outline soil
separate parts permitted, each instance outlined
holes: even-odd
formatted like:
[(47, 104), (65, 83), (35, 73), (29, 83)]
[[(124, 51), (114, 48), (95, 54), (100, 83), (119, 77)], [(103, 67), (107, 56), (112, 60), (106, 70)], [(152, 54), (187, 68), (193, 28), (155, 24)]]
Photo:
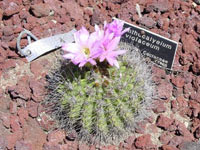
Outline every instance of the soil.
[[(74, 1), (64, 0), (1, 0), (0, 3), (0, 136), (0, 149), (5, 150), (91, 150), (99, 149), (104, 150), (189, 150), (200, 149), (200, 46), (200, 0), (109, 0), (111, 1), (104, 0), (100, 1), (94, 0), (78, 0)], [(57, 60), (56, 56), (59, 51), (53, 52), (39, 58), (29, 63), (17, 53), (16, 44), (16, 40), (19, 34), (24, 28), (31, 31), (36, 37), (41, 38), (70, 31), (73, 28), (79, 29), (84, 26), (93, 32), (95, 24), (103, 24), (104, 21), (110, 22), (114, 16), (130, 23), (146, 28), (151, 31), (178, 42), (178, 47), (172, 71), (153, 66), (153, 72), (154, 78), (158, 91), (159, 100), (154, 104), (153, 115), (139, 124), (135, 134), (126, 139), (117, 145), (102, 146), (90, 145), (90, 146), (80, 142), (75, 138), (70, 138), (72, 135), (59, 129), (54, 128), (56, 123), (45, 111), (41, 103), (44, 100), (46, 80), (46, 76)], [(21, 42), (21, 46), (26, 46), (28, 41), (24, 38)], [(136, 8), (137, 3), (140, 7), (141, 17)]]

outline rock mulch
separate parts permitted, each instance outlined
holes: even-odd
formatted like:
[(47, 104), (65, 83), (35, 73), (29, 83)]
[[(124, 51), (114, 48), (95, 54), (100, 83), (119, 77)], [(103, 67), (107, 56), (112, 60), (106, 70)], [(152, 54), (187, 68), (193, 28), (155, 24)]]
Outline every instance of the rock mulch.
[[(200, 149), (200, 109), (200, 4), (198, 0), (190, 0), (186, 1), (182, 0), (114, 0), (106, 1), (84, 0), (71, 1), (47, 0), (1, 0), (0, 5), (0, 85), (0, 149), (19, 150), (91, 150), (99, 149), (108, 150), (189, 150)], [(18, 35), (24, 28), (30, 31), (39, 38), (45, 37), (66, 32), (74, 28), (79, 29), (82, 25), (92, 31), (94, 24), (102, 24), (104, 20), (111, 21), (113, 17), (117, 17), (130, 23), (141, 26), (161, 35), (176, 41), (180, 44), (179, 45), (174, 62), (173, 71), (167, 71), (155, 66), (153, 68), (154, 80), (157, 86), (158, 94), (158, 99), (153, 110), (154, 115), (139, 124), (135, 134), (129, 137), (118, 145), (102, 146), (101, 147), (93, 145), (89, 146), (79, 142), (68, 133), (58, 129), (54, 129), (55, 123), (45, 111), (41, 103), (44, 98), (46, 81), (45, 77), (56, 59), (54, 53), (42, 57), (30, 63), (16, 53), (16, 39)], [(136, 8), (136, 4), (140, 5), (141, 16), (139, 16)], [(20, 46), (25, 46), (28, 42), (23, 38)]]

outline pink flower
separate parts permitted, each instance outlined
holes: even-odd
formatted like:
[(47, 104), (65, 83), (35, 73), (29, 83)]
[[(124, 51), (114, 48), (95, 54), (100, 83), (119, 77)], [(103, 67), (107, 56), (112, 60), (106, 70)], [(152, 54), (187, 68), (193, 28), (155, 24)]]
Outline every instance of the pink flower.
[(79, 64), (79, 67), (83, 67), (88, 62), (93, 65), (96, 65), (96, 61), (95, 60), (99, 55), (99, 50), (98, 48), (100, 43), (97, 34), (101, 34), (96, 32), (95, 32), (91, 34), (83, 27), (81, 29), (74, 34), (75, 43), (68, 43), (63, 45), (62, 48), (63, 50), (67, 52), (67, 53), (62, 56), (66, 59), (70, 59), (75, 65)]
[(99, 57), (100, 62), (105, 61), (103, 60), (107, 60), (108, 63), (112, 66), (117, 66), (115, 67), (119, 68), (119, 65), (117, 60), (117, 56), (125, 53), (127, 51), (123, 50), (118, 50), (118, 45), (120, 40), (120, 36), (118, 37), (116, 37), (109, 42), (108, 42), (106, 46), (105, 44), (102, 48), (101, 55)]
[(104, 28), (105, 32), (108, 32), (108, 34), (112, 34), (113, 33), (114, 34), (113, 37), (117, 37), (122, 35), (130, 29), (128, 28), (127, 28), (123, 30), (123, 28), (124, 22), (119, 20), (115, 20), (109, 24), (107, 24), (106, 20), (104, 23)]

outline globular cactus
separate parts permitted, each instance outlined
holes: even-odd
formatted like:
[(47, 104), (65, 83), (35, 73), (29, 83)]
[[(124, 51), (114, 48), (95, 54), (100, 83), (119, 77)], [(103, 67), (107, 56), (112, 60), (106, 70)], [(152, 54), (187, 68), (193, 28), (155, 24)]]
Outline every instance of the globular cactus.
[(52, 116), (58, 120), (59, 126), (67, 131), (73, 130), (77, 132), (78, 138), (79, 140), (94, 144), (94, 143), (107, 144), (115, 144), (127, 137), (134, 131), (136, 124), (150, 114), (149, 110), (153, 100), (154, 90), (154, 86), (151, 79), (152, 77), (151, 68), (140, 55), (137, 51), (133, 51), (129, 50), (125, 55), (119, 57), (118, 61), (120, 65), (119, 70), (115, 67), (110, 67), (106, 62), (96, 66), (79, 68), (71, 63), (66, 63), (61, 65), (61, 69), (53, 72), (49, 79), (49, 94), (45, 102), (51, 105)]

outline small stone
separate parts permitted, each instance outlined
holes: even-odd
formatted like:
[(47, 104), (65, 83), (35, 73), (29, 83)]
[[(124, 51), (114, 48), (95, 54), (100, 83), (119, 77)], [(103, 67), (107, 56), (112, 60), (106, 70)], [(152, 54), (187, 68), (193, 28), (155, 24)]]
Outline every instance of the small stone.
[(30, 67), (31, 71), (35, 76), (36, 77), (40, 76), (45, 72), (47, 72), (47, 67), (48, 69), (47, 65), (48, 67), (49, 61), (46, 59), (39, 59), (37, 60), (36, 60), (32, 62), (31, 63)]
[(17, 141), (15, 146), (15, 150), (32, 150), (32, 148), (31, 144), (24, 142), (26, 141), (21, 140), (19, 141)]
[(18, 80), (18, 81), (17, 85), (12, 87), (9, 87), (8, 89), (8, 93), (9, 93), (11, 97), (15, 99), (16, 98), (20, 98), (26, 100), (28, 100), (30, 98), (31, 92), (30, 88), (29, 87), (28, 82), (29, 76), (24, 76), (22, 77)]
[(3, 11), (0, 7), (0, 21), (2, 21), (3, 15)]
[(20, 11), (20, 7), (15, 3), (14, 2), (10, 2), (8, 7), (4, 10), (4, 15), (6, 16), (10, 16), (19, 12)]
[(53, 129), (51, 128), (55, 125), (55, 121), (49, 116), (44, 112), (42, 113), (41, 113), (37, 119), (37, 121), (42, 128), (47, 131), (51, 129)]
[[(70, 17), (75, 20), (79, 20), (79, 19), (83, 18), (83, 11), (81, 7), (76, 3), (73, 1), (65, 1), (62, 5), (63, 8), (65, 8), (66, 12), (69, 13)], [(73, 11), (76, 10), (78, 11)]]
[(31, 8), (30, 8), (33, 13), (36, 17), (44, 17), (49, 15), (51, 10), (49, 6), (49, 5), (41, 3), (40, 4), (36, 4), (31, 6)]
[(153, 148), (155, 147), (152, 143), (151, 139), (151, 135), (150, 134), (146, 134), (141, 136), (140, 136), (137, 138), (136, 139), (135, 144), (136, 148), (145, 149), (146, 148), (150, 148), (148, 149)]
[(172, 82), (176, 87), (181, 88), (185, 85), (185, 79), (183, 77), (179, 76), (175, 77), (172, 77)]
[(52, 144), (48, 142), (49, 143), (45, 143), (43, 147), (43, 150), (68, 150), (68, 147), (65, 148), (67, 149), (62, 149), (61, 147), (63, 146), (57, 145), (52, 145)]
[(30, 118), (27, 122), (23, 128), (24, 138), (23, 137), (24, 141), (28, 144), (31, 144), (32, 146), (32, 150), (42, 150), (43, 148), (44, 143), (46, 143), (46, 135), (44, 131), (43, 131), (35, 120)]
[(17, 131), (11, 134), (6, 137), (7, 143), (7, 148), (9, 149), (13, 149), (17, 141), (22, 139), (23, 135), (23, 134), (22, 130), (17, 130)]
[(197, 29), (197, 33), (199, 33), (200, 35), (200, 22), (197, 22), (197, 26), (196, 24)]
[(162, 150), (179, 150), (179, 149), (173, 146), (165, 145), (163, 145), (162, 148)]
[(4, 121), (3, 122), (3, 124), (6, 128), (10, 128), (10, 114), (8, 113), (0, 112), (0, 120)]
[(197, 117), (198, 117), (198, 115), (200, 112), (200, 104), (193, 100), (191, 100), (187, 103), (189, 103), (189, 106), (192, 110), (194, 116)]
[(165, 81), (163, 82), (160, 83), (162, 84), (159, 84), (157, 88), (158, 92), (158, 97), (161, 99), (166, 100), (170, 98), (172, 93), (173, 87), (171, 84)]
[(171, 8), (170, 3), (168, 0), (157, 0), (159, 1), (154, 1), (153, 3), (148, 5), (146, 10), (149, 12), (153, 10), (162, 12), (166, 12), (167, 11)]
[(146, 127), (147, 122), (146, 121), (142, 121), (138, 123), (137, 124), (135, 131), (137, 133), (144, 134), (144, 131)]
[(181, 40), (183, 44), (183, 48), (185, 52), (190, 53), (198, 51), (198, 48), (195, 43), (196, 43), (196, 41), (192, 35), (190, 34), (185, 34), (183, 33), (181, 37)]
[(159, 115), (156, 123), (157, 126), (164, 129), (165, 130), (167, 130), (172, 123), (173, 123), (173, 119), (171, 119), (167, 117), (166, 117), (163, 115)]
[(196, 60), (192, 66), (192, 69), (194, 73), (199, 74), (200, 72), (200, 60), (197, 60), (197, 62)]
[(121, 149), (132, 149), (134, 145), (133, 145), (135, 140), (135, 136), (129, 136), (122, 144), (121, 142), (121, 147), (120, 145)]
[(184, 141), (184, 137), (180, 136), (175, 136), (170, 140), (169, 145), (172, 146), (176, 147)]
[(34, 118), (38, 116), (38, 104), (32, 101), (28, 101), (27, 103), (27, 107), (29, 115)]
[(17, 103), (13, 101), (10, 101), (9, 106), (10, 113), (15, 114), (17, 111)]
[(48, 141), (56, 145), (56, 144), (61, 143), (62, 143), (65, 138), (65, 132), (61, 130), (57, 130), (55, 131), (54, 131), (48, 134), (48, 138), (47, 136)]
[(5, 137), (1, 136), (0, 137), (0, 148), (1, 150), (5, 150), (6, 149), (6, 145), (7, 145)]
[(160, 142), (163, 144), (168, 144), (171, 138), (171, 134), (170, 136), (169, 132), (164, 132), (164, 134), (163, 132), (159, 138)]
[(13, 29), (13, 27), (11, 26), (6, 26), (4, 27), (3, 28), (3, 35), (5, 36), (9, 36), (14, 34)]
[(143, 18), (142, 16), (139, 20), (139, 23), (149, 28), (153, 28), (156, 24), (156, 23), (152, 18), (145, 16)]
[(38, 81), (34, 79), (31, 79), (29, 85), (30, 83), (30, 89), (32, 90), (33, 96), (32, 94), (32, 99), (37, 102), (39, 102), (43, 100), (43, 98), (45, 91), (45, 86), (43, 82), (42, 81)]
[(199, 127), (195, 130), (194, 134), (197, 139), (199, 139), (200, 137), (200, 127)]
[(155, 114), (156, 113), (162, 113), (166, 111), (166, 107), (164, 105), (164, 101), (158, 100), (156, 101), (155, 101), (153, 110)]
[(28, 110), (22, 107), (18, 110), (18, 111), (17, 115), (18, 113), (20, 123), (22, 127), (24, 126), (25, 122), (25, 120), (28, 120)]
[(18, 131), (21, 127), (20, 126), (19, 120), (18, 116), (12, 115), (10, 117), (10, 123), (11, 131), (14, 132)]

